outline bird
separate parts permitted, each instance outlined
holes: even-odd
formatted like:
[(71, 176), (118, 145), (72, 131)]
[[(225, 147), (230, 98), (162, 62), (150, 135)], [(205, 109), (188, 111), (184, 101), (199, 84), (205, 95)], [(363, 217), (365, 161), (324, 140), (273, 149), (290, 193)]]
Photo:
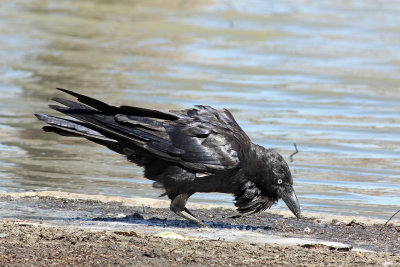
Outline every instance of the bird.
[(34, 114), (38, 119), (47, 123), (42, 129), (46, 132), (53, 132), (63, 136), (80, 137), (104, 146), (126, 157), (128, 161), (144, 168), (144, 177), (153, 181), (152, 187), (163, 190), (162, 196), (167, 196), (171, 201), (169, 210), (200, 227), (208, 226), (185, 207), (189, 197), (198, 192), (208, 193), (213, 192), (232, 194), (239, 216), (245, 216), (267, 210), (281, 198), (296, 217), (300, 218), (301, 208), (293, 186), (293, 179), (288, 165), (282, 156), (275, 150), (254, 144), (236, 121), (231, 112), (225, 109), (219, 111), (207, 105), (196, 105), (191, 108), (166, 112), (134, 106), (113, 106), (94, 98), (65, 89), (57, 89), (75, 98), (75, 101), (53, 96), (52, 100), (62, 105), (49, 104), (50, 108), (67, 116), (60, 117), (39, 113)]

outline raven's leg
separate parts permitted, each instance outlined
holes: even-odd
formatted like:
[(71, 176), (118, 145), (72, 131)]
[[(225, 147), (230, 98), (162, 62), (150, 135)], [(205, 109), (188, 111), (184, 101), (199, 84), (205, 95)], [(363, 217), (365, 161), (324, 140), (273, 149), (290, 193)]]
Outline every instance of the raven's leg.
[(206, 225), (197, 219), (185, 206), (188, 198), (189, 198), (188, 194), (184, 193), (177, 195), (176, 197), (172, 199), (170, 207), (171, 211), (172, 211), (176, 214), (186, 219), (195, 224), (199, 227), (206, 227)]

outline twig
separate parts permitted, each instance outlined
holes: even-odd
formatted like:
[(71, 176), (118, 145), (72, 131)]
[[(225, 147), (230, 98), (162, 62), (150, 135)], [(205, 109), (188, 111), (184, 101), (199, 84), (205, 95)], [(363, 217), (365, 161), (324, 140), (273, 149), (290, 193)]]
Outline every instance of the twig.
[(391, 219), (397, 215), (400, 211), (400, 209), (392, 215), (381, 228), (380, 230), (384, 229), (382, 228), (384, 227), (388, 224)]
[(289, 156), (291, 162), (293, 162), (293, 156), (298, 153), (299, 153), (298, 148), (297, 150), (297, 146), (298, 145), (294, 144), (295, 150), (296, 151)]

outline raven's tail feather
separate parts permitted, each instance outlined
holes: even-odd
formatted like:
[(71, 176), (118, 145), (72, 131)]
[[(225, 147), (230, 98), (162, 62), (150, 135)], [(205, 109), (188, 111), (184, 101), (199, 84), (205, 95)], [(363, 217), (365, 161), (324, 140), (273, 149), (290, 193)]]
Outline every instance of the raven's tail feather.
[(76, 121), (61, 118), (44, 114), (34, 114), (38, 119), (45, 122), (51, 126), (43, 126), (43, 130), (47, 132), (54, 132), (64, 136), (70, 136), (90, 138), (96, 139), (113, 142), (117, 142), (116, 141), (103, 135), (100, 133), (88, 127), (83, 123)]
[[(169, 113), (162, 112), (157, 110), (148, 109), (139, 107), (126, 106), (122, 106), (118, 107), (109, 105), (101, 101), (78, 93), (66, 89), (56, 88), (59, 90), (76, 97), (78, 101), (97, 110), (102, 112), (104, 114), (115, 114), (122, 113), (128, 115), (139, 116), (159, 119), (166, 120), (176, 120), (180, 118), (177, 115)], [(59, 102), (60, 98), (53, 98), (53, 100)]]
[[(157, 157), (172, 162), (178, 162), (181, 151), (173, 146), (163, 125), (163, 122), (179, 119), (177, 115), (162, 112), (155, 110), (126, 106), (117, 107), (109, 105), (96, 99), (67, 90), (58, 88), (58, 89), (71, 95), (77, 98), (78, 102), (56, 97), (51, 99), (63, 105), (49, 105), (52, 109), (74, 118), (68, 119), (42, 114), (34, 114), (38, 119), (49, 124), (42, 129), (48, 132), (54, 132), (60, 135), (85, 138), (91, 141), (105, 146), (119, 153), (127, 156), (129, 160), (141, 165)], [(126, 153), (127, 149), (131, 151), (136, 151), (135, 155)]]

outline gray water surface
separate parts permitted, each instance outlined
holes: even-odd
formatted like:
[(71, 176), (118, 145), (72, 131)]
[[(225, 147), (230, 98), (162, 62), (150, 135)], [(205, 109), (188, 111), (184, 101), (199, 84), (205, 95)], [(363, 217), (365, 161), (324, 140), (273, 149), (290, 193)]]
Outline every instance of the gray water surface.
[[(229, 108), (255, 143), (276, 149), (289, 161), (295, 181), (295, 188), (304, 211), (387, 218), (400, 207), (400, 3), (396, 1), (333, 1), (322, 3), (311, 1), (124, 1), (117, 3), (110, 1), (0, 1), (0, 191), (14, 192), (49, 190), (134, 197), (156, 197), (162, 192), (151, 188), (151, 181), (142, 178), (142, 170), (106, 149), (83, 140), (71, 139), (41, 132), (42, 124), (33, 117), (33, 112), (47, 112), (50, 96), (64, 96), (53, 88), (62, 87), (75, 90), (117, 105), (126, 104), (166, 110), (189, 107), (195, 104), (208, 104), (218, 108)], [(198, 202), (232, 204), (232, 196), (220, 194), (196, 194), (190, 200)], [(294, 143), (300, 151), (290, 163), (289, 156), (294, 152)], [(276, 208), (286, 208), (280, 202)]]

